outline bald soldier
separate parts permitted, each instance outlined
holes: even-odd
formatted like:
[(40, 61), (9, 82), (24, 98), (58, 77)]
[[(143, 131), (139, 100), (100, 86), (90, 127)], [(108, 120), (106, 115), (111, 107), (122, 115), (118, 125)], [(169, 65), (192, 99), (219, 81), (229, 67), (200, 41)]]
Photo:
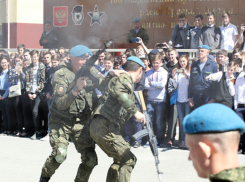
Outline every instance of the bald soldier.
[(228, 107), (221, 104), (214, 103), (202, 106), (193, 111), (192, 113), (185, 117), (184, 122), (184, 130), (186, 134), (186, 143), (190, 151), (189, 160), (192, 160), (194, 168), (197, 172), (199, 177), (204, 178), (208, 178), (212, 182), (245, 182), (245, 166), (240, 167), (237, 155), (238, 147), (240, 139), (241, 134), (245, 132), (245, 125), (243, 120), (232, 110)]

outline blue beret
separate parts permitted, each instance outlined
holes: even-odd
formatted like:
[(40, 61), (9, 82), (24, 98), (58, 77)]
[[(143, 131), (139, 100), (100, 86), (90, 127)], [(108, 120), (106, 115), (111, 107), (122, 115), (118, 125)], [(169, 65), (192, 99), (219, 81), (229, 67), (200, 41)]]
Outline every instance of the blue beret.
[(245, 132), (245, 124), (244, 122), (233, 110), (226, 106), (221, 104), (215, 103), (211, 103), (213, 104), (207, 104), (200, 107), (196, 109), (190, 114), (185, 117), (183, 123), (184, 128), (184, 132), (188, 134), (210, 133), (216, 133), (230, 131), (236, 130), (240, 130), (241, 134)]
[(131, 56), (127, 58), (127, 61), (132, 61), (137, 63), (145, 69), (145, 67), (142, 61), (140, 61), (142, 60), (135, 56)]
[(139, 23), (140, 19), (138, 18), (134, 18), (132, 22), (133, 23)]
[(210, 47), (206, 45), (201, 45), (197, 47), (199, 48), (197, 49), (206, 49), (210, 50)]
[(51, 26), (51, 22), (49, 21), (45, 21), (44, 26), (46, 24), (50, 24)]
[(83, 45), (78, 45), (74, 47), (70, 50), (70, 56), (75, 57), (80, 57), (85, 58), (89, 56), (90, 55), (92, 55), (92, 53), (89, 48)]

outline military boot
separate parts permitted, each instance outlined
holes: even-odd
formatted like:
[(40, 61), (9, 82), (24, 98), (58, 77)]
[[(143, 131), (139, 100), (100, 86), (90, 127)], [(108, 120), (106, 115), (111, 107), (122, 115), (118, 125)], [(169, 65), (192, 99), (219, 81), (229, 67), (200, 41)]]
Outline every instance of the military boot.
[(45, 178), (41, 176), (40, 179), (40, 181), (38, 182), (47, 182), (51, 179), (49, 178)]

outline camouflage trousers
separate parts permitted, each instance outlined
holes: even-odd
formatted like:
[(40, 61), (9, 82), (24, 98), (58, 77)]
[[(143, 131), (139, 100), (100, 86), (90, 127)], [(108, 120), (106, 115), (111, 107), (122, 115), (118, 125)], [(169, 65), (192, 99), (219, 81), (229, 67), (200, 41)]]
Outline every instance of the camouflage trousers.
[(116, 123), (111, 122), (102, 116), (98, 115), (96, 115), (92, 121), (91, 125), (90, 126), (90, 133), (92, 137), (95, 141), (100, 147), (108, 156), (113, 158), (114, 160), (113, 164), (110, 167), (108, 172), (106, 181), (109, 182), (129, 182), (130, 180), (131, 173), (136, 163), (136, 158), (132, 152), (130, 151), (130, 147), (129, 145), (124, 139), (121, 135), (119, 125), (115, 124)]
[(45, 178), (49, 178), (54, 174), (56, 169), (60, 166), (61, 163), (65, 161), (67, 153), (67, 149), (69, 144), (69, 136), (74, 144), (78, 153), (80, 153), (82, 162), (79, 166), (77, 174), (74, 182), (87, 182), (91, 173), (93, 169), (97, 164), (97, 156), (95, 152), (95, 147), (94, 142), (90, 135), (89, 130), (89, 119), (81, 122), (71, 121), (63, 121), (56, 117), (51, 115), (49, 119), (50, 137), (50, 144), (52, 148), (52, 153), (47, 159), (43, 167), (41, 176)]

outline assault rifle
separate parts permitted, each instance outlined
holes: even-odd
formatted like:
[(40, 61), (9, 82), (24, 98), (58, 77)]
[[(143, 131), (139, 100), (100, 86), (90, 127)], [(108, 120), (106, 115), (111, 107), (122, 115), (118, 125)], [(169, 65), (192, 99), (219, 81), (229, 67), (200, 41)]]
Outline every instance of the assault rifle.
[(86, 61), (85, 65), (84, 65), (76, 72), (74, 81), (69, 85), (68, 90), (69, 92), (76, 84), (77, 79), (81, 77), (89, 77), (93, 82), (97, 82), (98, 80), (91, 74), (90, 70), (94, 65), (94, 63), (98, 60), (98, 56), (102, 53), (104, 53), (107, 48), (112, 44), (112, 39), (106, 42), (104, 42), (104, 48), (102, 49), (100, 49), (94, 54)]
[(112, 44), (112, 40), (108, 40), (110, 41), (104, 43), (104, 49), (100, 49), (94, 54), (86, 61), (85, 65), (80, 68), (75, 75), (75, 82), (78, 78), (83, 77), (90, 75), (90, 68), (94, 66), (94, 63), (98, 60), (98, 56), (102, 53), (104, 53), (107, 48)]
[(136, 141), (141, 138), (145, 136), (147, 136), (152, 153), (155, 159), (155, 163), (157, 170), (157, 172), (158, 176), (160, 182), (161, 180), (161, 174), (163, 174), (163, 173), (159, 171), (158, 163), (159, 165), (160, 161), (159, 163), (157, 144), (157, 140), (155, 135), (154, 134), (153, 127), (150, 116), (149, 115), (146, 110), (146, 106), (144, 100), (142, 91), (134, 91), (134, 94), (137, 101), (140, 107), (141, 112), (145, 115), (146, 123), (143, 130), (142, 130), (138, 132), (132, 136)]

